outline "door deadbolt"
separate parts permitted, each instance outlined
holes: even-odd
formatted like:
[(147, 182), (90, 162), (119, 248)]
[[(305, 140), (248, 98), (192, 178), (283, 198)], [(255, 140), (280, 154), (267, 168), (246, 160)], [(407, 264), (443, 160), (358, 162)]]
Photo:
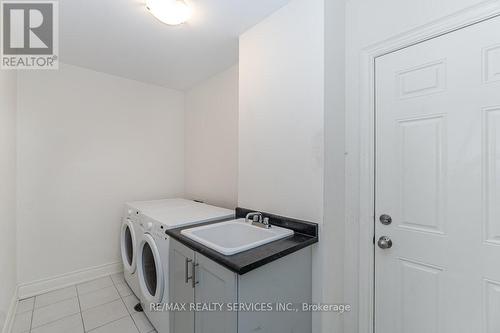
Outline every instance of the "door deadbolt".
[(384, 249), (389, 249), (391, 248), (393, 244), (391, 239), (387, 236), (383, 236), (379, 238), (378, 243), (379, 248)]
[(392, 222), (392, 217), (390, 215), (384, 214), (382, 215), (381, 215), (379, 219), (382, 224), (385, 225), (390, 225)]

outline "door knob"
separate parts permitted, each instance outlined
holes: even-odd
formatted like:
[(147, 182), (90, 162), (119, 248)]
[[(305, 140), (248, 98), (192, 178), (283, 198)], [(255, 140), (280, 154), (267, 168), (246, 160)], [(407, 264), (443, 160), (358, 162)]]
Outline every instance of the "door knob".
[(389, 249), (393, 246), (392, 241), (388, 236), (383, 236), (379, 238), (378, 242), (378, 246), (382, 249)]

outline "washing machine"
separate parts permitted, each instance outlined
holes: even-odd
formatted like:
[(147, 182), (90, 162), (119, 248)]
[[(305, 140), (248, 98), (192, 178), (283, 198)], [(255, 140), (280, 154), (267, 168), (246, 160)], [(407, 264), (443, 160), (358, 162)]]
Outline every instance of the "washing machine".
[(196, 206), (201, 203), (190, 200), (180, 198), (166, 199), (148, 201), (126, 202), (122, 222), (120, 237), (121, 254), (125, 280), (136, 297), (140, 298), (141, 293), (139, 287), (139, 283), (137, 271), (137, 251), (141, 238), (144, 233), (142, 228), (140, 227), (140, 223), (144, 215), (158, 216), (163, 211), (168, 211), (177, 208)]
[(121, 254), (125, 281), (135, 295), (139, 295), (139, 286), (136, 261), (137, 261), (136, 250), (138, 246), (137, 237), (142, 234), (139, 228), (139, 219), (140, 213), (138, 209), (127, 204), (125, 208), (125, 213), (122, 219), (121, 233), (120, 236)]
[(233, 219), (235, 211), (198, 203), (189, 206), (151, 210), (148, 213), (144, 212), (140, 225), (142, 233), (137, 252), (137, 268), (141, 301), (144, 312), (158, 333), (170, 333), (170, 313), (165, 311), (155, 311), (151, 308), (151, 304), (169, 304), (169, 254), (170, 238), (165, 234), (165, 230), (184, 226), (213, 221)]

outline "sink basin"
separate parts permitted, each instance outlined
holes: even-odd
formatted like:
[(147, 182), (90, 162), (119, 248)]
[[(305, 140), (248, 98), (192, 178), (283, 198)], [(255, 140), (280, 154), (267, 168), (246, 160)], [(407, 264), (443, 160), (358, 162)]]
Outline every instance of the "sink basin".
[(275, 226), (268, 229), (263, 228), (252, 225), (251, 222), (245, 222), (245, 219), (238, 219), (229, 221), (218, 223), (182, 230), (181, 234), (216, 251), (225, 255), (232, 255), (290, 236), (294, 234), (292, 230)]

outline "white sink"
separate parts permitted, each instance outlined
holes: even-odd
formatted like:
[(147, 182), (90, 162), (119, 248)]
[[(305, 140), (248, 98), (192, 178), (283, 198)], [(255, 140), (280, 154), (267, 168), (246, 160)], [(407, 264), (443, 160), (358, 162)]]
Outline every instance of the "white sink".
[(292, 230), (275, 226), (268, 229), (263, 228), (252, 225), (251, 222), (245, 222), (245, 219), (239, 219), (218, 223), (182, 230), (181, 234), (216, 251), (225, 255), (231, 255), (251, 249), (295, 234)]

